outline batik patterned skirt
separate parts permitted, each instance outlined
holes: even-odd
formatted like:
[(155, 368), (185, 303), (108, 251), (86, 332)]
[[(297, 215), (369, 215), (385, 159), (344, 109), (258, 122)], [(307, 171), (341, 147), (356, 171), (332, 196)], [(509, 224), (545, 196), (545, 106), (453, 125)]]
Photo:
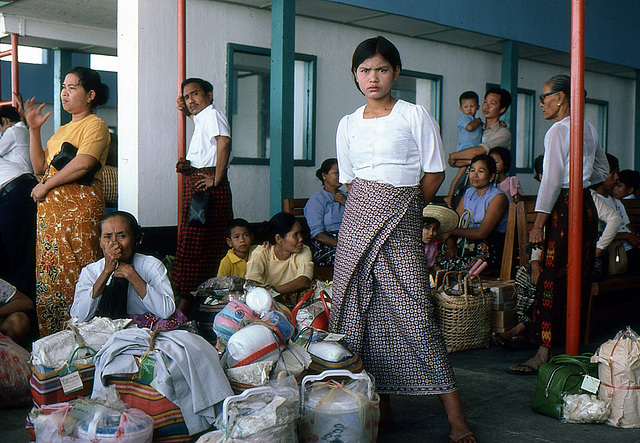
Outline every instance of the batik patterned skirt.
[(181, 215), (181, 226), (178, 238), (176, 257), (172, 269), (171, 281), (181, 297), (192, 298), (191, 292), (209, 278), (216, 276), (220, 261), (229, 249), (225, 241), (226, 229), (233, 218), (231, 192), (228, 180), (225, 178), (220, 185), (211, 189), (212, 203), (207, 214), (207, 220), (204, 226), (189, 226), (189, 210), (192, 194), (197, 191), (196, 184), (200, 177), (199, 173), (210, 174), (215, 174), (215, 168), (196, 168), (188, 167), (181, 171), (184, 176)]
[[(73, 302), (76, 284), (82, 268), (98, 260), (102, 256), (99, 244), (99, 221), (103, 217), (105, 209), (101, 184), (94, 180), (94, 184), (90, 186), (73, 183), (60, 186), (53, 189), (48, 193), (44, 201), (38, 203), (37, 215), (36, 264), (36, 300), (39, 329), (41, 337), (63, 330)], [(49, 176), (57, 172), (52, 166)]]
[(429, 285), (426, 262), (421, 240), (423, 199), (418, 187), (399, 187), (358, 179), (352, 184), (338, 239), (334, 270), (333, 299), (330, 318), (330, 331), (344, 333), (349, 344), (361, 357), (367, 370), (375, 377), (377, 390), (381, 393), (422, 395), (448, 393), (456, 390), (455, 379), (442, 336), (433, 318), (433, 309), (429, 299)]
[[(542, 271), (537, 284), (538, 291), (534, 311), (532, 327), (536, 344), (547, 347), (563, 346), (566, 326), (567, 304), (568, 231), (569, 221), (569, 189), (562, 189), (557, 201), (547, 221), (545, 228), (544, 253)], [(583, 211), (582, 218), (583, 226), (582, 249), (582, 283), (581, 287), (582, 305), (582, 318), (584, 318), (584, 312), (585, 302), (590, 290), (592, 265), (595, 257), (595, 246), (597, 239), (597, 213), (589, 190), (583, 190)]]

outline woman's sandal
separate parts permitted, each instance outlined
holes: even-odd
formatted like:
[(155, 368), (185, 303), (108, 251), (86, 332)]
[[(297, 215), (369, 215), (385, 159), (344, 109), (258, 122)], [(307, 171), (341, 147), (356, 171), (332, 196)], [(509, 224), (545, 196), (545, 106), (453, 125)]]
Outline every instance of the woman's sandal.
[(458, 443), (466, 438), (474, 436), (475, 437), (473, 432), (469, 432), (465, 433), (456, 438), (451, 433), (449, 436), (449, 441), (454, 443)]

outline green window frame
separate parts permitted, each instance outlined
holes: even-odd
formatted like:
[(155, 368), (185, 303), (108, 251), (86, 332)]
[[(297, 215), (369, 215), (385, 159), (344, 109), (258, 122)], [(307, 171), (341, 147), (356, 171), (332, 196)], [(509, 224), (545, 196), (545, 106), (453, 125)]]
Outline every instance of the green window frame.
[[(231, 131), (233, 158), (231, 164), (239, 164), (269, 165), (270, 160), (270, 110), (270, 49), (229, 43), (227, 47), (227, 104), (226, 111)], [(294, 166), (315, 166), (315, 131), (316, 109), (317, 58), (313, 55), (295, 53), (294, 90)]]
[(400, 75), (393, 88), (391, 93), (394, 98), (401, 99), (408, 102), (421, 105), (427, 109), (442, 128), (442, 88), (443, 76), (439, 75), (410, 70), (402, 69)]
[(608, 131), (608, 124), (609, 102), (601, 100), (589, 98), (585, 98), (584, 119), (594, 126), (599, 136), (601, 146), (602, 146), (605, 152), (607, 151)]

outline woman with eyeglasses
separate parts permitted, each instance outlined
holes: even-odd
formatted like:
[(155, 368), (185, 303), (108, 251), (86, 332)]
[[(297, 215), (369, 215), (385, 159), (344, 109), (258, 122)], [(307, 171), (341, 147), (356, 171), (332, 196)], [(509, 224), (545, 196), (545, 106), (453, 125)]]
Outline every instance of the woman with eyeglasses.
[[(529, 239), (534, 248), (543, 248), (543, 267), (537, 285), (538, 292), (533, 317), (533, 338), (539, 347), (535, 356), (521, 364), (509, 368), (510, 373), (518, 375), (536, 374), (541, 365), (550, 360), (552, 346), (563, 346), (567, 300), (568, 233), (570, 124), (570, 77), (566, 75), (555, 75), (546, 82), (539, 97), (544, 118), (555, 122), (545, 135), (544, 148), (543, 173), (535, 208), (537, 214)], [(583, 233), (582, 296), (587, 295), (590, 288), (590, 273), (595, 254), (597, 234), (597, 213), (588, 188), (592, 184), (602, 182), (608, 175), (608, 164), (594, 127), (585, 120), (584, 124), (582, 185), (583, 191)]]

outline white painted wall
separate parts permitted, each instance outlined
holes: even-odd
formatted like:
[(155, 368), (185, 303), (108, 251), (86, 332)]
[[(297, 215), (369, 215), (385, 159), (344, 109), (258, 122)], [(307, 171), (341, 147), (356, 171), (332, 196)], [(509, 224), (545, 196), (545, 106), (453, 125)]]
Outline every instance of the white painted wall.
[[(118, 0), (118, 49), (122, 62), (118, 79), (119, 89), (118, 107), (120, 171), (120, 206), (137, 214), (144, 226), (175, 225), (176, 221), (176, 114), (174, 104), (177, 90), (175, 2), (171, 0)], [(318, 56), (316, 139), (316, 165), (335, 154), (335, 132), (340, 118), (364, 103), (351, 78), (349, 70), (352, 51), (359, 42), (377, 34), (373, 31), (297, 17), (296, 51)], [(214, 85), (215, 106), (219, 109), (226, 110), (226, 46), (228, 42), (261, 47), (270, 47), (270, 11), (203, 0), (190, 0), (187, 4), (187, 77), (204, 77)], [(494, 54), (387, 34), (400, 50), (405, 69), (443, 75), (443, 105), (442, 134), (447, 152), (454, 151), (457, 140), (458, 95), (469, 88), (482, 94), (486, 83), (500, 83), (501, 57)], [(609, 151), (619, 157), (623, 168), (632, 165), (632, 153), (635, 85), (633, 81), (587, 73), (586, 82), (589, 97), (609, 101)], [(233, 195), (235, 215), (253, 221), (269, 218), (269, 166), (231, 165), (229, 172)], [(520, 86), (540, 92), (543, 84), (550, 76), (564, 71), (556, 66), (522, 61), (519, 68)], [(314, 175), (316, 167), (296, 167), (295, 172), (295, 197), (307, 197), (321, 186)], [(535, 121), (535, 156), (543, 152), (543, 136), (549, 125), (537, 110)], [(525, 194), (536, 194), (538, 183), (526, 175), (521, 178)], [(438, 194), (445, 193), (453, 171), (447, 170), (447, 180)], [(193, 123), (187, 121), (189, 138)]]

